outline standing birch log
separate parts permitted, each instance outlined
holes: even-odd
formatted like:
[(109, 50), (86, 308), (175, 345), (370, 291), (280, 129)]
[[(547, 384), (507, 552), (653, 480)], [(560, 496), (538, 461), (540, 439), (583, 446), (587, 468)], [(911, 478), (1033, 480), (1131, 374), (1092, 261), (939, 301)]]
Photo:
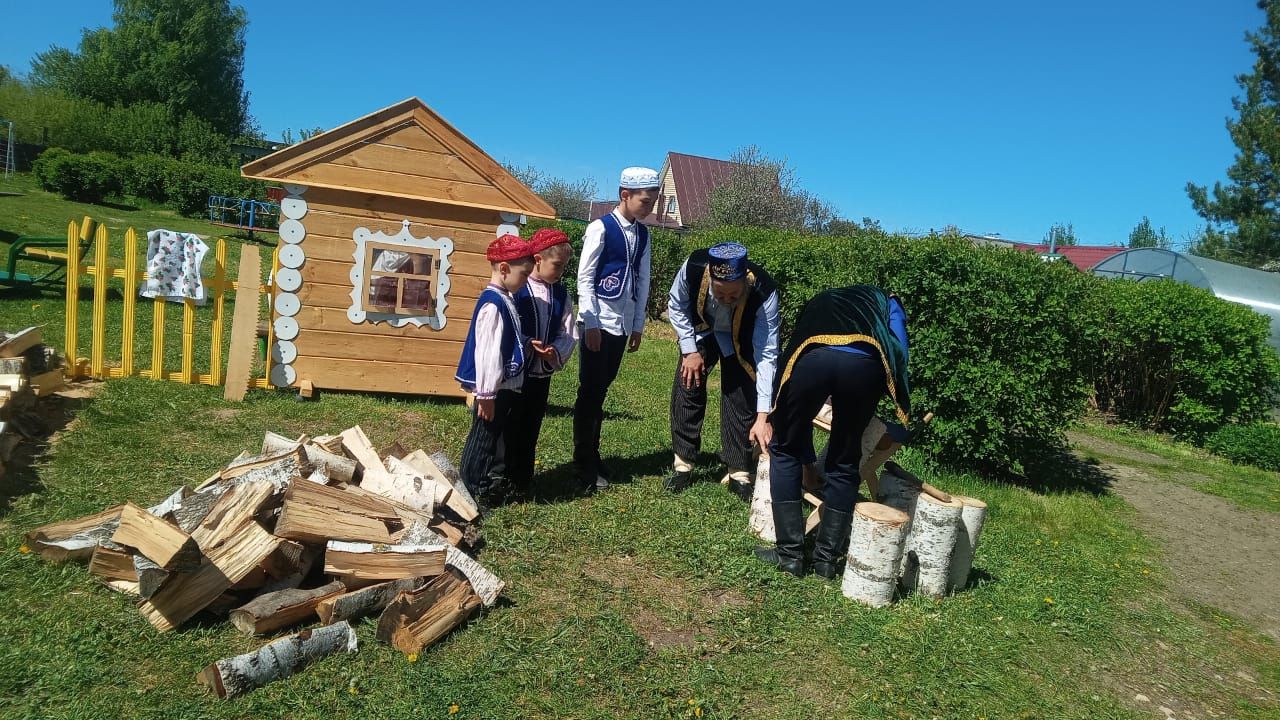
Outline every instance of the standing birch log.
[(921, 493), (918, 497), (906, 545), (906, 554), (911, 557), (901, 583), (904, 593), (911, 590), (934, 597), (941, 597), (947, 593), (951, 559), (959, 532), (962, 503), (954, 499), (944, 502), (926, 493)]
[(909, 517), (903, 512), (879, 503), (863, 502), (854, 506), (851, 537), (848, 557), (842, 583), (842, 592), (846, 597), (873, 607), (884, 607), (892, 601), (897, 580), (898, 566), (903, 551), (909, 525)]
[(197, 680), (208, 687), (221, 698), (231, 698), (245, 693), (274, 681), (286, 678), (299, 671), (311, 662), (327, 655), (357, 650), (357, 635), (346, 621), (312, 630), (306, 630), (270, 643), (255, 651), (215, 662), (207, 667), (197, 675)]
[(961, 502), (963, 506), (960, 518), (960, 526), (951, 563), (948, 584), (949, 591), (953, 592), (964, 589), (967, 585), (972, 564), (987, 512), (987, 504), (979, 499), (965, 496), (953, 496), (953, 498)]

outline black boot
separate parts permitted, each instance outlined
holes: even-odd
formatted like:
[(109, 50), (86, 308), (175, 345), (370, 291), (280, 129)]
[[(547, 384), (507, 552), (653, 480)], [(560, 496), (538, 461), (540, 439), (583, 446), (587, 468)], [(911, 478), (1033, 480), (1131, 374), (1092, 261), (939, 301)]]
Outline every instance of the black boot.
[(812, 567), (814, 574), (827, 580), (835, 579), (839, 570), (838, 565), (846, 557), (850, 540), (852, 514), (824, 507), (814, 546)]
[(672, 472), (668, 477), (664, 479), (664, 489), (675, 494), (679, 494), (690, 487), (693, 481), (693, 470), (676, 470), (673, 468)]
[(755, 553), (760, 559), (775, 566), (779, 570), (801, 578), (804, 573), (804, 520), (800, 501), (775, 502), (772, 505), (776, 543), (774, 548), (757, 547)]

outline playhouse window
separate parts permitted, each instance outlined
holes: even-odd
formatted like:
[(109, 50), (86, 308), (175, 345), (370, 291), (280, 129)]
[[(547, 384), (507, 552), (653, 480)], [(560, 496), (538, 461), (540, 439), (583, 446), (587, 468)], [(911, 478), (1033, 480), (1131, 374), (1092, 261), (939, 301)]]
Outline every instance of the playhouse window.
[(370, 242), (366, 246), (364, 281), (364, 308), (369, 311), (407, 315), (431, 314), (436, 308), (435, 287), (440, 265), (439, 250), (414, 248), (410, 252), (405, 246)]

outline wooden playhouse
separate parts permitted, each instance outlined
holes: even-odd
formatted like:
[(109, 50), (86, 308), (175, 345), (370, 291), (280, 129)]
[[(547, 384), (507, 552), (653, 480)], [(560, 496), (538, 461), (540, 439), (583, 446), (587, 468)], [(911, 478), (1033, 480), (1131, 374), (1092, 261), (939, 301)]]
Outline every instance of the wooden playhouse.
[(554, 210), (450, 124), (414, 97), (244, 165), (242, 175), (284, 185), (288, 194), (282, 199), (278, 264), (272, 280), (271, 309), (273, 331), (271, 385), (290, 388), (308, 381), (314, 388), (462, 396), (454, 375), (475, 302), (491, 274), (484, 250), (496, 236), (517, 232), (528, 216), (554, 218)]

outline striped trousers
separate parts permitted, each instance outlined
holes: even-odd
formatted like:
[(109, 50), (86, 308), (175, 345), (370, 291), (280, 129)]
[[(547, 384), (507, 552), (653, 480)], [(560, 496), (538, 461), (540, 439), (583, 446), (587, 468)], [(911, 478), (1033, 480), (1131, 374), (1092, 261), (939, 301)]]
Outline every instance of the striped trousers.
[(472, 424), (462, 452), (460, 464), (460, 476), (470, 493), (483, 504), (492, 507), (506, 502), (511, 489), (505, 474), (505, 449), (503, 437), (514, 402), (519, 394), (513, 390), (500, 390), (496, 395), (494, 418), (488, 421), (480, 419), (472, 408)]
[[(755, 384), (737, 359), (732, 357), (724, 358), (713, 334), (697, 342), (698, 352), (702, 355), (708, 377), (718, 363), (721, 369), (721, 401), (720, 406), (721, 446), (720, 457), (730, 469), (754, 472), (750, 442), (747, 436), (755, 420), (757, 395)], [(707, 400), (706, 377), (697, 387), (684, 388), (680, 375), (681, 359), (678, 358), (671, 396), (671, 428), (673, 448), (677, 455), (692, 463), (696, 462), (701, 446)]]

